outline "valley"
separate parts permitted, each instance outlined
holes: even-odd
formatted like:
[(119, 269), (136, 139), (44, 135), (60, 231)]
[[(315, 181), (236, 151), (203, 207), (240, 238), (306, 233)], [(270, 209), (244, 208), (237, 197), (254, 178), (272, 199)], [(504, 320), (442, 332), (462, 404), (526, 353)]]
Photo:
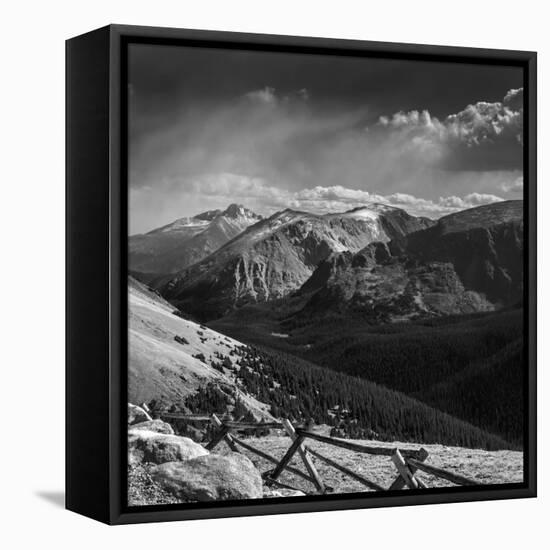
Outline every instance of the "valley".
[[(513, 266), (522, 255), (522, 228), (517, 201), (458, 213), (435, 222), (410, 216), (402, 210), (375, 205), (339, 214), (315, 215), (288, 209), (254, 222), (206, 256), (174, 274), (157, 272), (155, 278), (129, 279), (129, 401), (172, 412), (218, 414), (258, 421), (287, 417), (298, 423), (313, 423), (348, 438), (407, 442), (497, 451), (523, 448), (523, 345), (522, 272)], [(206, 213), (201, 228), (231, 211), (242, 212), (252, 222), (255, 215), (237, 205), (226, 210)], [(466, 263), (463, 242), (475, 250)], [(181, 230), (172, 224), (168, 233)], [(190, 231), (188, 220), (180, 224)]]

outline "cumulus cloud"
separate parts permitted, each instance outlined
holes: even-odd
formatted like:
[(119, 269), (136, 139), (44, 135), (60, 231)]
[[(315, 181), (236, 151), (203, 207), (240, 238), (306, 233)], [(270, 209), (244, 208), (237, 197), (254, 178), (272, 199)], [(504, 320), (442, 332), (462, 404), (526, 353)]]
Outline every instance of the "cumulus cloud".
[(505, 96), (503, 101), (503, 105), (513, 111), (519, 111), (523, 112), (523, 88), (509, 90)]
[(522, 139), (523, 109), (515, 110), (510, 109), (505, 102), (499, 103), (478, 102), (474, 105), (470, 105), (464, 110), (457, 114), (448, 116), (444, 123), (450, 137), (463, 142), (470, 146), (478, 145), (488, 142), (493, 142), (498, 139), (509, 135), (514, 137), (520, 144)]
[(461, 197), (454, 196), (442, 197), (436, 200), (431, 200), (404, 193), (395, 193), (387, 195), (382, 195), (366, 191), (350, 189), (339, 186), (333, 186), (328, 188), (317, 187), (313, 189), (304, 190), (296, 194), (291, 203), (297, 206), (304, 206), (315, 211), (334, 211), (335, 207), (340, 207), (342, 210), (371, 203), (381, 203), (401, 208), (413, 215), (437, 218), (443, 215), (461, 210), (495, 202), (502, 201), (502, 198), (491, 194), (471, 193)]
[(441, 145), (464, 145), (469, 148), (487, 144), (494, 144), (511, 138), (520, 145), (523, 140), (523, 88), (509, 90), (501, 102), (488, 102), (482, 101), (469, 105), (459, 113), (451, 114), (441, 120), (431, 116), (428, 110), (419, 111), (415, 110), (407, 112), (400, 111), (390, 116), (380, 116), (378, 122), (379, 126), (392, 130), (399, 130), (412, 139), (416, 139), (420, 143), (429, 143), (434, 146)]
[(418, 128), (432, 130), (436, 130), (442, 127), (437, 118), (432, 119), (430, 114), (426, 109), (420, 112), (416, 110), (413, 110), (406, 113), (402, 111), (395, 113), (391, 117), (385, 116), (380, 116), (379, 123), (383, 126), (387, 126), (393, 128)]
[(462, 197), (456, 196), (440, 197), (434, 200), (417, 197), (411, 194), (403, 193), (381, 194), (359, 189), (353, 189), (338, 185), (325, 187), (321, 186), (294, 191), (284, 189), (271, 185), (261, 178), (227, 173), (216, 175), (208, 175), (194, 182), (193, 187), (195, 193), (201, 193), (221, 200), (222, 205), (229, 201), (237, 201), (245, 203), (249, 207), (260, 208), (264, 214), (269, 214), (286, 207), (318, 213), (345, 211), (355, 207), (376, 203), (380, 203), (402, 208), (413, 215), (435, 218), (461, 210), (504, 200), (500, 197), (492, 194), (478, 193), (469, 193)]

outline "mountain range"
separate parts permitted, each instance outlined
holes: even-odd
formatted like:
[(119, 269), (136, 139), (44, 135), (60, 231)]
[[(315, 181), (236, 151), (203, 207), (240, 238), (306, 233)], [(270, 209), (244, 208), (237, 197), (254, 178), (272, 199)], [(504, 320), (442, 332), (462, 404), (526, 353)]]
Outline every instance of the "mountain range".
[[(503, 201), (466, 210), (440, 218), (437, 222), (409, 215), (404, 210), (376, 203), (345, 212), (319, 215), (287, 209), (263, 219), (241, 206), (233, 205), (223, 212), (215, 211), (191, 218), (200, 221), (201, 230), (197, 232), (195, 222), (176, 222), (145, 235), (152, 247), (147, 260), (154, 276), (135, 275), (160, 291), (163, 296), (184, 312), (205, 321), (222, 317), (247, 304), (273, 302), (292, 296), (301, 296), (304, 302), (300, 315), (317, 317), (326, 314), (359, 312), (370, 317), (373, 322), (395, 322), (426, 316), (436, 316), (489, 311), (520, 302), (523, 291), (523, 201)], [(154, 258), (165, 258), (173, 267), (167, 271)], [(220, 233), (219, 226), (225, 227), (228, 219), (233, 220), (231, 232)], [(174, 246), (179, 232), (184, 234), (181, 245)], [(238, 231), (238, 224), (247, 226), (232, 238), (228, 235)], [(171, 269), (178, 263), (185, 267), (175, 272)], [(140, 258), (134, 254), (133, 265), (138, 266)], [(212, 253), (206, 252), (222, 242)], [(163, 248), (165, 242), (173, 244)], [(184, 258), (185, 252), (193, 256)]]
[(388, 242), (434, 225), (431, 220), (411, 216), (403, 210), (379, 204), (374, 204), (345, 212), (320, 215), (286, 209), (245, 229), (242, 233), (202, 260), (177, 273), (155, 281), (154, 285), (165, 297), (184, 311), (197, 315), (204, 319), (218, 317), (242, 305), (253, 302), (265, 302), (281, 298), (298, 289), (310, 278), (321, 262), (338, 253), (356, 253), (372, 242)]
[(262, 218), (240, 205), (232, 204), (225, 210), (215, 210), (207, 211), (192, 217), (181, 218), (171, 223), (144, 234), (134, 235), (129, 238), (129, 271), (139, 273), (142, 280), (150, 280), (161, 275), (177, 272), (209, 255), (248, 227), (258, 222)]
[(376, 322), (392, 322), (427, 316), (437, 316), (489, 311), (521, 302), (523, 290), (523, 228), (522, 201), (508, 201), (467, 210), (444, 217), (428, 228), (401, 236), (387, 243), (375, 242), (355, 253), (345, 252), (332, 255), (320, 263), (310, 278), (300, 289), (300, 293), (311, 296), (301, 313), (313, 315), (325, 312), (361, 312), (369, 315)]

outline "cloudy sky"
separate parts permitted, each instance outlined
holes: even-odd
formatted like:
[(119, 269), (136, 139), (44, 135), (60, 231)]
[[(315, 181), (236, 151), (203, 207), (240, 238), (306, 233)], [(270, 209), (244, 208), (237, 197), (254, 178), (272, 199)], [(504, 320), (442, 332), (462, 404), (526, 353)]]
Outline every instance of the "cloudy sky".
[(484, 203), (522, 196), (522, 151), (523, 101), (521, 68), (510, 67), (376, 59), (144, 45), (131, 45), (129, 63), (129, 116), (130, 234), (144, 232), (177, 219), (238, 202), (265, 216), (287, 207), (315, 212), (342, 211), (371, 202), (382, 202), (401, 207), (413, 214), (436, 218), (448, 213)]

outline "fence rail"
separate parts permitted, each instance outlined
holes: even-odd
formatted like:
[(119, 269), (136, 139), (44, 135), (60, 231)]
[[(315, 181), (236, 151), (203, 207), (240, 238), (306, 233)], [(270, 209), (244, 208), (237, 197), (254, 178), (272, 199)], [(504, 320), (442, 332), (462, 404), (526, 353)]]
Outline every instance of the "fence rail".
[(198, 421), (205, 421), (210, 422), (212, 419), (211, 415), (199, 414), (184, 414), (170, 413), (160, 412), (155, 414), (161, 418), (173, 419), (177, 420)]
[[(392, 456), (394, 452), (395, 448), (391, 447), (373, 446), (368, 446), (341, 439), (325, 436), (297, 428), (295, 432), (308, 438), (335, 446), (361, 453), (365, 453), (375, 455), (379, 455)], [(422, 456), (422, 450), (402, 450), (401, 452), (404, 457), (416, 458)]]
[[(294, 488), (282, 482), (278, 479), (285, 470), (313, 484), (317, 493), (324, 494), (333, 490), (326, 486), (316, 469), (313, 458), (337, 470), (374, 491), (393, 491), (405, 489), (428, 489), (427, 485), (418, 475), (418, 471), (449, 481), (457, 485), (465, 486), (480, 485), (475, 481), (462, 475), (425, 463), (429, 455), (426, 449), (403, 449), (387, 446), (371, 446), (322, 435), (294, 426), (288, 419), (281, 422), (243, 422), (220, 418), (216, 415), (159, 413), (161, 418), (195, 421), (209, 421), (216, 430), (206, 448), (211, 451), (223, 441), (234, 451), (239, 452), (239, 447), (275, 465), (274, 469), (263, 472), (263, 478), (267, 484), (292, 489)], [(305, 443), (307, 439), (358, 453), (390, 457), (397, 471), (397, 478), (386, 488), (315, 450), (307, 447)], [(277, 458), (236, 437), (232, 432), (251, 429), (257, 430), (268, 429), (283, 429), (291, 440), (291, 444), (286, 451), (282, 458)], [(300, 456), (307, 473), (289, 464), (296, 454)]]

